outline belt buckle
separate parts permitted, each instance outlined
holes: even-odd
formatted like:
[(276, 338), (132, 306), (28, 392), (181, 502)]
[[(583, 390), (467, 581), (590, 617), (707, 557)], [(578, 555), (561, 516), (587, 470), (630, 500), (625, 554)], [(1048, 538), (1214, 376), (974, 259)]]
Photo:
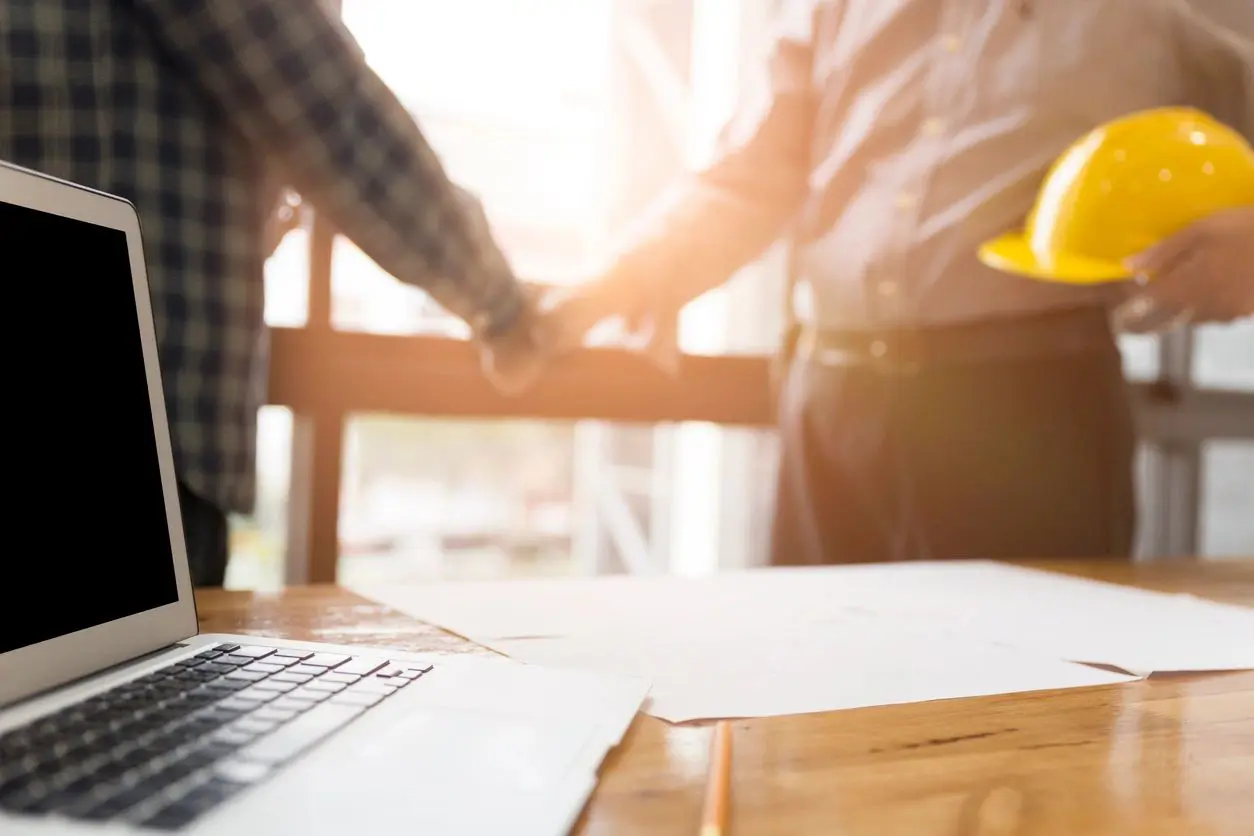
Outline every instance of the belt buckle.
[(877, 336), (861, 346), (844, 349), (834, 347), (826, 348), (821, 343), (819, 333), (813, 329), (805, 329), (798, 337), (795, 349), (795, 356), (804, 361), (812, 361), (825, 366), (839, 366), (862, 365), (885, 375), (902, 376), (915, 376), (921, 369), (916, 345), (901, 335), (889, 335)]
[(794, 356), (804, 362), (815, 363), (821, 366), (834, 367), (844, 367), (850, 365), (851, 357), (850, 353), (836, 348), (830, 348), (823, 345), (820, 334), (816, 329), (807, 328), (801, 332), (797, 342)]

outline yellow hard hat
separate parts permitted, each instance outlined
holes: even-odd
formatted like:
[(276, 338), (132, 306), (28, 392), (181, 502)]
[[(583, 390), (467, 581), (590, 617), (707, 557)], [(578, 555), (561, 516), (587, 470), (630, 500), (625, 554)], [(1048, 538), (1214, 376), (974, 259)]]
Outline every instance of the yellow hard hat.
[(1217, 211), (1254, 205), (1254, 149), (1235, 131), (1200, 111), (1186, 108), (1160, 108), (1132, 114), (1093, 130), (1064, 153), (1048, 172), (1024, 230), (989, 241), (979, 249), (979, 258), (988, 267), (1036, 279), (1073, 284), (1093, 284), (1130, 278), (1124, 261)]

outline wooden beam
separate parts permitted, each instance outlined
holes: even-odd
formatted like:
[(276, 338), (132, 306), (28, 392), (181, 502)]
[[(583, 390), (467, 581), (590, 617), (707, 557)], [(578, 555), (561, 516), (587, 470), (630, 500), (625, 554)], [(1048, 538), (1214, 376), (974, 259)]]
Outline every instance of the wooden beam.
[[(698, 420), (738, 426), (771, 426), (776, 418), (769, 388), (769, 358), (760, 356), (684, 356), (677, 377), (668, 377), (638, 355), (618, 349), (586, 349), (556, 361), (547, 376), (531, 392), (515, 397), (502, 396), (482, 377), (475, 349), (467, 342), (438, 337), (391, 336), (329, 330), (321, 333), (302, 328), (276, 328), (272, 329), (269, 403), (286, 406), (301, 414), (385, 413), (437, 417), (490, 418), (587, 419), (649, 424)], [(1162, 384), (1138, 383), (1131, 388), (1142, 431), (1147, 441), (1198, 439), (1202, 437), (1254, 439), (1254, 423), (1249, 420), (1250, 394), (1215, 390), (1194, 390), (1179, 394)]]
[(297, 412), (293, 417), (292, 461), (287, 513), (288, 528), (285, 582), (290, 585), (314, 583), (336, 583), (338, 576), (340, 502), (342, 480), (345, 416), (341, 413), (311, 414)]
[(363, 333), (277, 328), (272, 331), (269, 403), (291, 407), (297, 414), (336, 415), (373, 412), (438, 417), (490, 418), (589, 419), (636, 423), (703, 421), (725, 424), (762, 426), (774, 423), (766, 357), (684, 357), (678, 376), (671, 378), (637, 355), (621, 350), (587, 349), (558, 360), (539, 384), (525, 394), (509, 397), (499, 394), (482, 375), (476, 350), (468, 343), (444, 338), (383, 336)]
[[(292, 402), (293, 422), (289, 487), (287, 547), (285, 558), (285, 576), (288, 583), (332, 583), (336, 581), (339, 550), (339, 500), (341, 480), (343, 433), (347, 411), (339, 406), (314, 410)], [(308, 327), (298, 330), (314, 341), (326, 341), (332, 334), (332, 285), (331, 266), (336, 233), (324, 216), (313, 214), (309, 244)], [(272, 376), (277, 372), (272, 363), (270, 370)]]

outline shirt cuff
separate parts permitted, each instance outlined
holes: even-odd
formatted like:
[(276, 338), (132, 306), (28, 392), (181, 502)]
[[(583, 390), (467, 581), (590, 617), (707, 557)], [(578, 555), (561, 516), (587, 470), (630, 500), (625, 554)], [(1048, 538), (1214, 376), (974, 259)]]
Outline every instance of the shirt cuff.
[(510, 292), (490, 309), (482, 312), (472, 319), (470, 323), (473, 332), (482, 340), (488, 342), (496, 341), (506, 336), (523, 318), (528, 306), (526, 295), (520, 288)]

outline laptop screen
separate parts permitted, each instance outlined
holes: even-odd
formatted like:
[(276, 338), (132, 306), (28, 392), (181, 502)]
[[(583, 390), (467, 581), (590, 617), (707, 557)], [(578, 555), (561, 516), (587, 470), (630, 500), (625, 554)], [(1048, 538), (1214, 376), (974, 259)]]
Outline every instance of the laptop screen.
[(178, 601), (178, 596), (125, 232), (0, 202), (0, 255), (9, 314), (4, 325), (7, 430), (0, 438), (5, 450), (6, 533), (4, 579), (0, 584), (0, 654)]

